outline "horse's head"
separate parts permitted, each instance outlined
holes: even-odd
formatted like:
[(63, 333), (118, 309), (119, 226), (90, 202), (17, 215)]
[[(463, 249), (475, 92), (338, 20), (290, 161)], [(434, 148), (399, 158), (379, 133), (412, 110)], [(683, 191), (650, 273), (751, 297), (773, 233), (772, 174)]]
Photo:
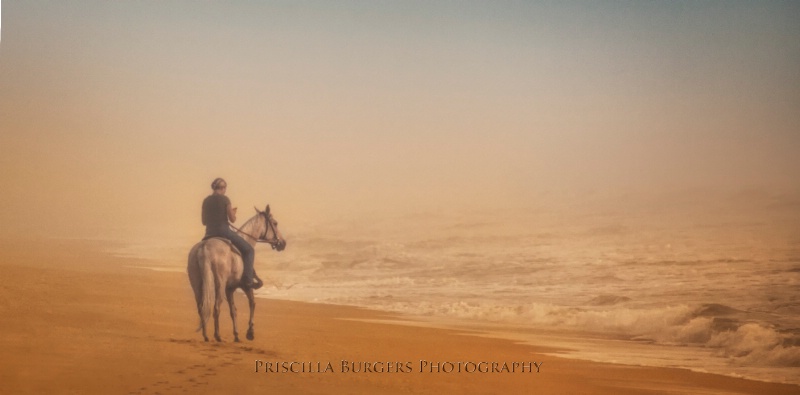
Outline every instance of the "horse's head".
[(286, 246), (286, 242), (281, 233), (278, 227), (278, 223), (272, 215), (269, 204), (267, 205), (265, 211), (260, 211), (257, 207), (255, 209), (263, 223), (263, 231), (258, 241), (269, 243), (273, 249), (280, 251), (284, 250)]

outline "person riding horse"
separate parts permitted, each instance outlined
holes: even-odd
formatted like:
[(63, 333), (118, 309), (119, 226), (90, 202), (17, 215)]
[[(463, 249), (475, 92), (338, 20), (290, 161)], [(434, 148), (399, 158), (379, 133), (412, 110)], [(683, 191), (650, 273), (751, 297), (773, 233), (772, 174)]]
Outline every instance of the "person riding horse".
[(212, 194), (205, 198), (202, 205), (202, 222), (206, 227), (206, 231), (204, 240), (214, 237), (224, 238), (231, 241), (241, 254), (243, 263), (243, 270), (241, 282), (243, 288), (259, 289), (262, 284), (254, 280), (254, 250), (251, 245), (230, 228), (229, 221), (232, 223), (236, 222), (237, 207), (232, 207), (229, 197), (225, 196), (227, 186), (227, 182), (221, 178), (217, 178), (211, 183)]

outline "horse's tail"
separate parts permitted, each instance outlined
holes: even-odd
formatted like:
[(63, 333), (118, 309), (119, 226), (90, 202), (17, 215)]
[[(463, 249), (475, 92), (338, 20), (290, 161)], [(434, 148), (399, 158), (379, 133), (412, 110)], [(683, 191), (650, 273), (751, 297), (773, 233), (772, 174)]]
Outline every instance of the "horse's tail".
[(198, 331), (202, 329), (205, 323), (209, 321), (211, 314), (212, 308), (215, 302), (215, 284), (214, 275), (211, 267), (211, 263), (206, 252), (206, 246), (204, 245), (198, 249), (197, 263), (202, 279), (202, 291), (200, 311), (200, 316), (201, 320), (198, 329)]

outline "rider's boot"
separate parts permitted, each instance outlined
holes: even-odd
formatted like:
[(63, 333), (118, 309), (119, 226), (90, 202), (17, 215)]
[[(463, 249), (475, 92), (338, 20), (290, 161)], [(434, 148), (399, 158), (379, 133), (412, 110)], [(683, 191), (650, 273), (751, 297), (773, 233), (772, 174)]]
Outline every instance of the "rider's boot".
[(247, 277), (243, 276), (241, 280), (241, 285), (243, 289), (251, 289), (256, 290), (262, 287), (263, 283), (252, 278)]

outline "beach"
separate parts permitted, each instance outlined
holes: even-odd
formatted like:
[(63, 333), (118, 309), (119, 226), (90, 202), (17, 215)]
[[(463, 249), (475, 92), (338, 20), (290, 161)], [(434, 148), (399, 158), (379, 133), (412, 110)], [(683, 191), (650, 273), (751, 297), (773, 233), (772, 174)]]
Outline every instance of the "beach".
[[(733, 2), (465, 2), (61, 1), (3, 2), (0, 62), (0, 298), (0, 394), (451, 394), (800, 394), (800, 160), (800, 72), (800, 1)], [(247, 228), (249, 219), (271, 218), (269, 230), (240, 236), (256, 245), (253, 266), (265, 285), (256, 291), (255, 338), (247, 341), (249, 307), (244, 292), (235, 292), (240, 342), (235, 342), (228, 303), (220, 308), (220, 342), (214, 341), (213, 321), (204, 342), (186, 264), (188, 252), (205, 234), (221, 230), (225, 218), (236, 228)], [(211, 225), (202, 203), (208, 195), (222, 193), (219, 215)]]
[[(91, 242), (58, 240), (42, 242), (3, 240), (0, 264), (0, 312), (4, 316), (0, 341), (0, 379), (9, 393), (109, 393), (132, 394), (228, 393), (385, 393), (389, 394), (424, 393), (668, 394), (793, 394), (799, 392), (796, 385), (768, 383), (678, 369), (642, 367), (575, 360), (549, 356), (549, 344), (525, 345), (475, 332), (396, 323), (409, 317), (346, 306), (257, 299), (254, 340), (234, 343), (226, 304), (222, 309), (220, 329), (223, 342), (204, 342), (196, 329), (198, 321), (193, 298), (185, 273), (147, 270), (145, 260), (112, 256)], [(242, 334), (247, 322), (246, 297), (237, 291), (238, 321)]]

